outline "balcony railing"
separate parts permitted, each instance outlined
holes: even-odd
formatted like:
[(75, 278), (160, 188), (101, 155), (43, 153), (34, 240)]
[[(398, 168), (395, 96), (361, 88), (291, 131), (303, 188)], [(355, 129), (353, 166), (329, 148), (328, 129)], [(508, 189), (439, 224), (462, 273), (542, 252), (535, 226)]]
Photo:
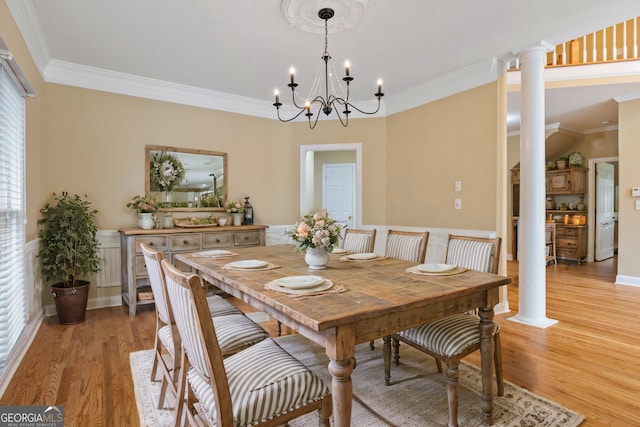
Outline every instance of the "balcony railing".
[[(609, 27), (555, 46), (553, 50), (547, 53), (547, 67), (551, 67), (592, 64), (640, 59), (638, 49), (638, 36), (639, 18), (634, 18)], [(509, 63), (509, 70), (516, 70), (520, 68), (519, 59)]]

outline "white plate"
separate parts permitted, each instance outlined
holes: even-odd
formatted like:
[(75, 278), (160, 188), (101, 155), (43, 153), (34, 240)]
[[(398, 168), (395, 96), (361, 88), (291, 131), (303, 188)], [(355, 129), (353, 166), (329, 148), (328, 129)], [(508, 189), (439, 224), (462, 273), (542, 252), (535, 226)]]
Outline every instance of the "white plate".
[(233, 253), (227, 250), (207, 250), (209, 251), (204, 251), (196, 253), (195, 255), (203, 257), (212, 256), (221, 256), (230, 255)]
[(331, 253), (334, 254), (344, 254), (348, 252), (346, 249), (340, 248), (334, 248)]
[(310, 275), (306, 275), (302, 276), (291, 276), (279, 279), (277, 281), (278, 284), (283, 287), (293, 289), (303, 289), (312, 288), (318, 286), (324, 282), (324, 280), (322, 277)]
[(368, 260), (376, 258), (378, 255), (375, 253), (356, 253), (352, 254), (346, 256), (352, 260)]
[(236, 261), (229, 264), (230, 266), (234, 268), (251, 269), (255, 269), (265, 267), (268, 263), (264, 261), (258, 260), (239, 260), (241, 261)]
[(441, 273), (450, 271), (458, 267), (456, 266), (458, 265), (448, 264), (432, 263), (434, 264), (422, 264), (415, 267), (420, 271), (430, 273)]

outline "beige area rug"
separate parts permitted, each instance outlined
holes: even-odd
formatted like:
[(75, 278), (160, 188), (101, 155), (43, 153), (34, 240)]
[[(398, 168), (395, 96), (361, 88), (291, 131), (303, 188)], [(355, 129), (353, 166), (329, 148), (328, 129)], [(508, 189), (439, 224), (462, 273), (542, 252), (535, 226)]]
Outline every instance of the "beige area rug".
[[(392, 386), (385, 386), (381, 349), (382, 341), (377, 339), (375, 351), (370, 351), (367, 343), (356, 347), (357, 367), (352, 375), (353, 393), (352, 425), (356, 427), (421, 426), (447, 426), (448, 416), (445, 375), (437, 373), (435, 362), (421, 353), (407, 346), (401, 346), (401, 365), (392, 367)], [(540, 426), (577, 426), (584, 420), (583, 416), (513, 385), (505, 381), (505, 397), (494, 396), (494, 419), (496, 427), (509, 426), (527, 427)], [(130, 359), (141, 426), (171, 426), (171, 411), (155, 409), (161, 384), (149, 380), (153, 358), (152, 350), (131, 353)], [(480, 374), (477, 368), (463, 362), (460, 367), (460, 390), (458, 419), (460, 426), (482, 426), (480, 402)], [(308, 366), (329, 384), (328, 361), (323, 349), (298, 335), (276, 338), (280, 345)], [(300, 427), (317, 426), (317, 412), (299, 418), (289, 423), (289, 427)], [(174, 408), (175, 398), (168, 392), (167, 408)]]

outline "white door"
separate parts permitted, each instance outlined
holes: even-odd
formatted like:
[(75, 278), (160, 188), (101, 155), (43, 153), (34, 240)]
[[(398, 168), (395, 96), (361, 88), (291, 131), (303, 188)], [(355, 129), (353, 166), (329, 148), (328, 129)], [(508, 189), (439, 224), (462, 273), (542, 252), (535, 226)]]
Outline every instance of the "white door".
[(344, 224), (350, 228), (355, 228), (356, 208), (355, 180), (356, 178), (356, 164), (339, 163), (341, 164), (323, 164), (323, 208), (326, 209), (329, 215), (338, 222)]
[(614, 165), (602, 162), (596, 164), (596, 208), (595, 223), (596, 227), (595, 242), (595, 252), (594, 257), (597, 262), (614, 256), (614, 232), (615, 228), (614, 215)]

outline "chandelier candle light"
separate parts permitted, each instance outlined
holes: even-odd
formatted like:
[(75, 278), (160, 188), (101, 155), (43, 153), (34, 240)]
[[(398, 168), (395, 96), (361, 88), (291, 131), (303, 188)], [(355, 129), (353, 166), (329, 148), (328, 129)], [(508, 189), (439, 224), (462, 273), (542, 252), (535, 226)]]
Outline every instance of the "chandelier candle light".
[[(349, 96), (349, 87), (354, 78), (350, 76), (350, 65), (348, 61), (345, 64), (345, 75), (342, 79), (346, 84), (346, 97), (340, 97), (333, 94), (329, 95), (329, 74), (328, 64), (331, 57), (328, 52), (328, 20), (334, 16), (334, 10), (330, 8), (323, 8), (318, 12), (318, 16), (325, 21), (325, 50), (322, 57), (324, 61), (325, 75), (325, 96), (318, 95), (311, 101), (307, 101), (304, 106), (297, 105), (295, 98), (295, 88), (299, 85), (294, 81), (295, 71), (293, 67), (290, 70), (290, 82), (287, 86), (291, 88), (293, 105), (300, 111), (289, 119), (283, 119), (280, 115), (280, 108), (283, 104), (280, 101), (278, 88), (274, 91), (275, 99), (274, 105), (277, 110), (278, 120), (285, 122), (293, 121), (303, 113), (307, 116), (310, 129), (315, 128), (321, 111), (329, 116), (334, 109), (338, 118), (344, 127), (348, 127), (348, 118), (352, 108), (363, 114), (371, 115), (375, 114), (379, 111), (382, 95), (382, 81), (379, 79), (377, 83), (378, 86), (377, 91), (374, 95), (377, 99), (377, 108), (371, 112), (364, 111), (354, 105)], [(320, 104), (312, 124), (312, 118), (315, 114), (310, 111), (313, 104)], [(344, 106), (344, 120), (338, 110), (337, 106)]]

